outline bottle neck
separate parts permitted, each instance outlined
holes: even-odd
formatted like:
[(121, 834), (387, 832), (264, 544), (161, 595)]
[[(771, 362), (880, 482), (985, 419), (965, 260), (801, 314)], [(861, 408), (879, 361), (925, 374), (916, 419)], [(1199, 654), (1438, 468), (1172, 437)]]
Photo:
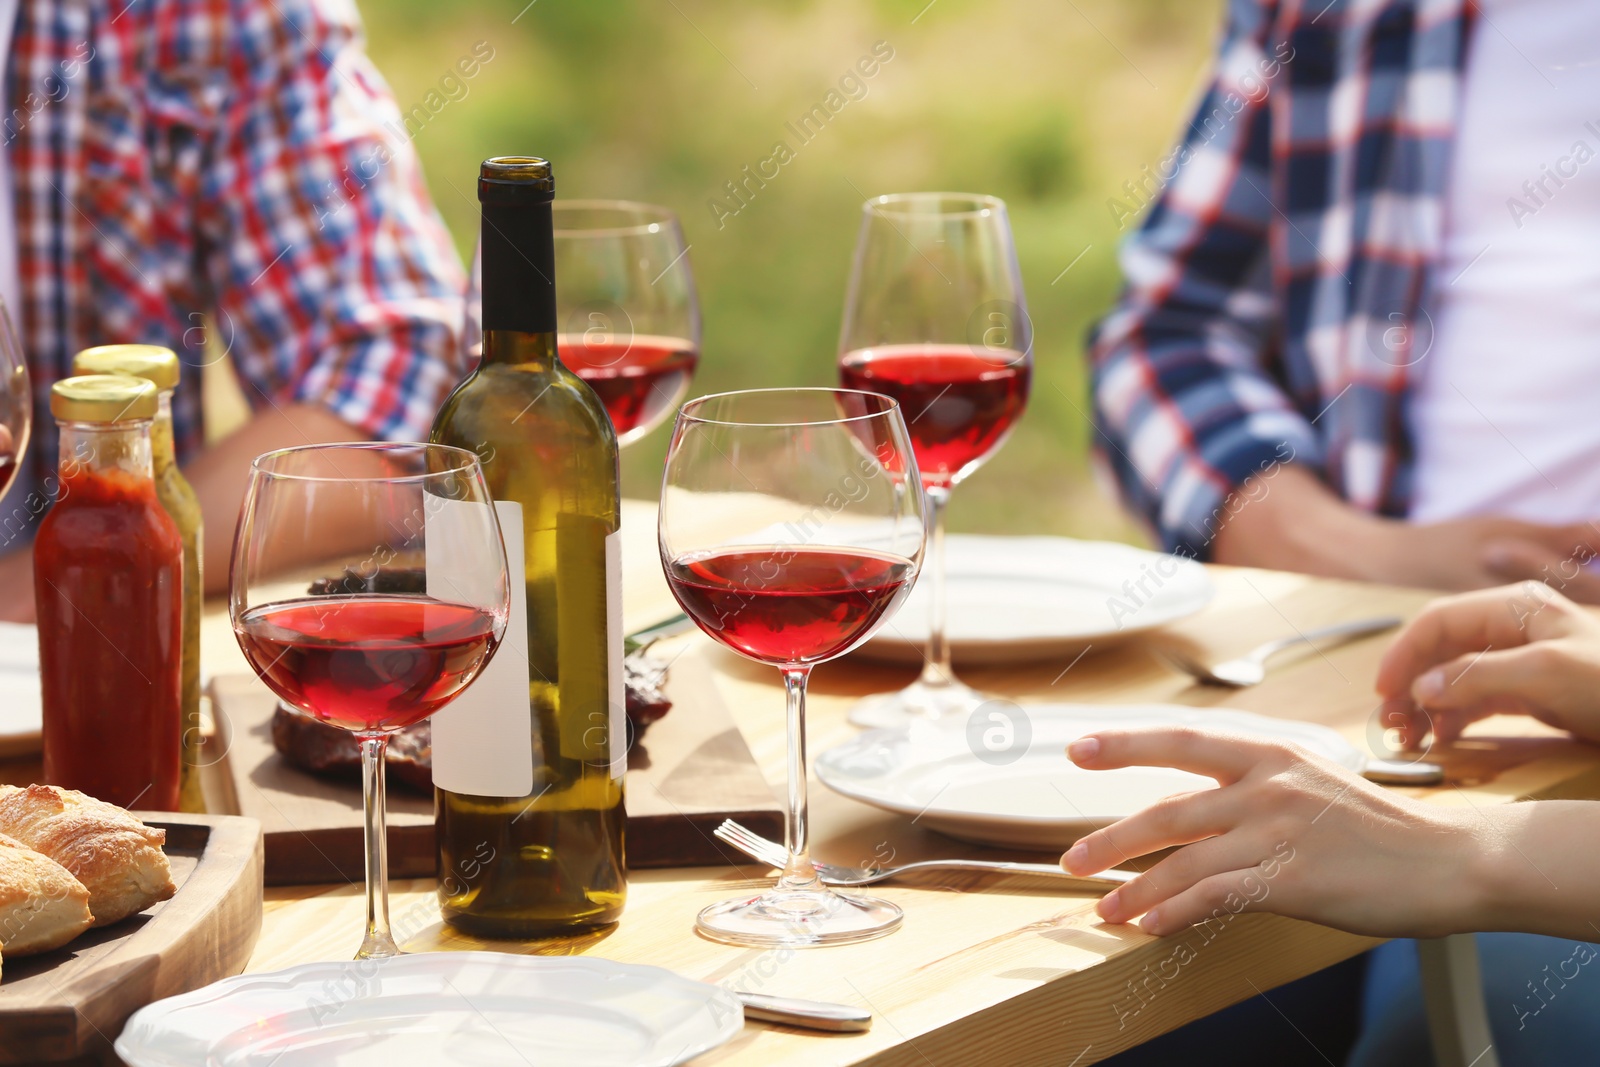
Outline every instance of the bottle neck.
[(129, 420), (113, 423), (96, 423), (60, 421), (60, 472), (63, 480), (87, 474), (121, 473), (148, 480), (153, 477), (152, 448), (152, 420)]
[(481, 250), (483, 363), (509, 365), (525, 370), (553, 370), (559, 366), (557, 354), (552, 211), (550, 202), (540, 203), (484, 203), (482, 207)]
[(172, 417), (173, 390), (164, 390), (160, 393), (158, 414), (152, 423), (150, 432), (153, 469), (158, 473), (176, 464), (174, 433)]
[(482, 362), (487, 365), (512, 366), (523, 372), (551, 373), (560, 367), (555, 333), (526, 333), (508, 330), (486, 330), (483, 337)]

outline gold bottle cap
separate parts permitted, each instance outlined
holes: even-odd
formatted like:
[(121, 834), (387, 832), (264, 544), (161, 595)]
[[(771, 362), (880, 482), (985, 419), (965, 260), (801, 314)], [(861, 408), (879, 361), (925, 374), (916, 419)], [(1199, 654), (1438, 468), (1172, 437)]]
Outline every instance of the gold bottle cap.
[(154, 418), (159, 411), (159, 393), (155, 384), (145, 379), (120, 375), (93, 374), (67, 378), (54, 383), (51, 390), (51, 412), (61, 421), (107, 423)]
[(180, 363), (174, 351), (162, 346), (143, 344), (114, 344), (88, 348), (77, 353), (73, 360), (73, 372), (80, 375), (98, 375), (111, 374), (124, 375), (147, 380), (163, 391), (176, 388), (180, 378)]

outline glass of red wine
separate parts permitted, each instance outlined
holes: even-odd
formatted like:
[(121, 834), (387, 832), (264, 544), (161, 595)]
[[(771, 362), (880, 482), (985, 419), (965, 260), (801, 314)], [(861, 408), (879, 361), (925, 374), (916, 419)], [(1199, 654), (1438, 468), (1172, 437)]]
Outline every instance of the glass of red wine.
[(930, 637), (922, 676), (905, 690), (865, 699), (852, 710), (851, 720), (861, 726), (885, 727), (965, 715), (987, 698), (955, 678), (947, 634), (944, 561), (945, 511), (952, 490), (1001, 446), (1025, 407), (1031, 381), (1032, 333), (1005, 204), (992, 196), (949, 193), (912, 193), (880, 196), (866, 203), (848, 290), (839, 351), (840, 379), (845, 387), (882, 393), (900, 402), (929, 509)]
[(697, 930), (722, 942), (762, 946), (800, 946), (860, 941), (890, 933), (903, 917), (895, 905), (874, 897), (838, 894), (822, 885), (809, 858), (804, 693), (813, 666), (851, 651), (884, 623), (908, 593), (920, 567), (924, 542), (924, 507), (905, 426), (896, 403), (878, 394), (832, 389), (773, 389), (712, 395), (691, 401), (680, 410), (668, 453), (659, 514), (659, 547), (668, 583), (679, 604), (708, 636), (746, 658), (780, 669), (787, 694), (788, 759), (787, 862), (778, 883), (768, 891), (715, 904), (698, 913)]
[(358, 738), (362, 759), (365, 806), (367, 924), (358, 959), (398, 955), (388, 918), (384, 759), (387, 737), (440, 711), (472, 682), (495, 653), (507, 624), (509, 606), (507, 564), (499, 527), (478, 460), (471, 452), (442, 445), (373, 443), (306, 446), (267, 453), (255, 459), (235, 538), (231, 570), (231, 619), (239, 645), (254, 670), (281, 700)]
[[(620, 446), (641, 439), (664, 420), (685, 394), (699, 358), (701, 327), (697, 294), (682, 231), (675, 213), (663, 207), (623, 200), (556, 200), (553, 209), (559, 358), (595, 390), (611, 418)], [(478, 270), (476, 264), (467, 302), (467, 338), (469, 353), (481, 340)]]
[(0, 500), (4, 499), (15, 478), (27, 445), (32, 418), (33, 404), (26, 361), (5, 305), (0, 301)]

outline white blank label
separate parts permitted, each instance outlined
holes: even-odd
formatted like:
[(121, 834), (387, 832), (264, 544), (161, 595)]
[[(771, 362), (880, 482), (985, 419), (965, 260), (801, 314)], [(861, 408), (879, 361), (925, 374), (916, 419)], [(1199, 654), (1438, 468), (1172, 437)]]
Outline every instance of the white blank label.
[(622, 614), (621, 607), (621, 535), (619, 529), (606, 537), (607, 601), (607, 657), (609, 673), (608, 683), (610, 711), (609, 732), (611, 748), (611, 775), (619, 780), (625, 776), (628, 757)]
[[(498, 501), (494, 503), (506, 549), (510, 591), (510, 616), (500, 647), (487, 667), (463, 693), (432, 717), (432, 768), (434, 785), (449, 792), (490, 797), (525, 797), (533, 791), (533, 754), (522, 506), (518, 502)], [(472, 604), (471, 596), (484, 596), (484, 581), (473, 576), (472, 562), (461, 549), (470, 542), (459, 535), (480, 505), (443, 499), (426, 517), (425, 565), (428, 596)]]

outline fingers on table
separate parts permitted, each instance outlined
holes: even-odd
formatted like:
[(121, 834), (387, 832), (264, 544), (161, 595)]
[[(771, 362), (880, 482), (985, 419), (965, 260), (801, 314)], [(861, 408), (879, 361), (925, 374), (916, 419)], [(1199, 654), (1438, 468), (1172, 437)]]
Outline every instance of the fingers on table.
[(1283, 750), (1281, 744), (1257, 738), (1189, 727), (1151, 727), (1096, 731), (1068, 744), (1067, 755), (1082, 768), (1099, 770), (1135, 766), (1158, 766), (1174, 768), (1210, 777), (1224, 784), (1239, 780), (1264, 759)]
[(1205, 878), (1186, 890), (1162, 902), (1144, 915), (1140, 922), (1141, 929), (1152, 935), (1165, 936), (1181, 931), (1208, 919), (1219, 918), (1246, 910), (1266, 899), (1266, 883), (1258, 869), (1253, 867), (1217, 873)]
[(1161, 849), (1203, 840), (1224, 832), (1237, 822), (1236, 798), (1226, 789), (1207, 790), (1170, 796), (1111, 825), (1090, 833), (1075, 843), (1061, 859), (1063, 868), (1073, 874), (1091, 874)]
[(1421, 748), (1427, 735), (1433, 731), (1434, 723), (1433, 717), (1414, 702), (1410, 696), (1386, 699), (1380, 709), (1380, 722), (1384, 732), (1395, 731), (1398, 735), (1398, 748), (1404, 750)]
[[(1194, 843), (1179, 850), (1136, 878), (1104, 897), (1097, 903), (1096, 912), (1107, 922), (1120, 923), (1154, 910), (1170, 912), (1169, 901), (1182, 901), (1185, 895), (1208, 879), (1231, 872), (1248, 875), (1260, 862), (1272, 856), (1271, 846), (1265, 846), (1252, 835), (1236, 831)], [(1241, 889), (1240, 878), (1234, 880), (1235, 892)], [(1257, 872), (1255, 883), (1262, 884)]]
[(1562, 651), (1549, 641), (1501, 650), (1493, 650), (1459, 657), (1424, 673), (1412, 686), (1412, 698), (1431, 712), (1440, 709), (1462, 710), (1498, 705), (1497, 711), (1511, 704), (1542, 703), (1550, 695), (1547, 691), (1560, 680), (1562, 673)]
[[(1571, 599), (1586, 603), (1600, 603), (1600, 577), (1583, 566), (1597, 555), (1593, 544), (1582, 544), (1559, 539), (1546, 543), (1521, 539), (1494, 541), (1486, 547), (1484, 555), (1485, 566), (1493, 576), (1508, 582), (1523, 581), (1550, 582)], [(1578, 528), (1593, 538), (1596, 532), (1587, 526)]]
[(1541, 586), (1537, 592), (1526, 587), (1533, 583), (1477, 591), (1435, 600), (1403, 629), (1381, 659), (1375, 686), (1383, 697), (1400, 697), (1410, 693), (1413, 683), (1432, 667), (1494, 648), (1505, 649), (1524, 644), (1534, 637), (1527, 624), (1556, 594)]

